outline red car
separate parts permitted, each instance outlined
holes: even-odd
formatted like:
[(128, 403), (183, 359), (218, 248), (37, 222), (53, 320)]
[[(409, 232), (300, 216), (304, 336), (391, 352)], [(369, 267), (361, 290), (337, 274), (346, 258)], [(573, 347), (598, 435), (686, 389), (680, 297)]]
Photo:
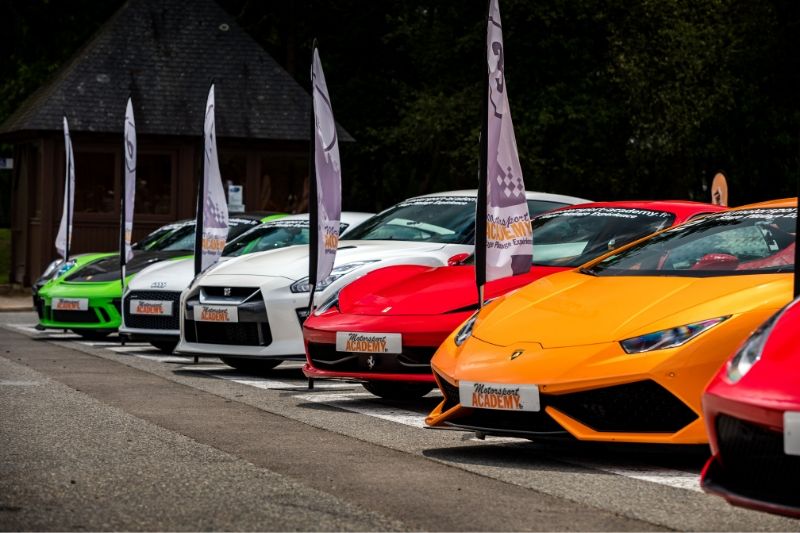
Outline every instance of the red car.
[[(364, 387), (375, 395), (392, 399), (410, 399), (422, 396), (434, 388), (435, 383), (430, 367), (430, 360), (440, 343), (478, 308), (478, 299), (472, 257), (453, 258), (450, 266), (434, 268), (425, 266), (394, 266), (376, 270), (348, 285), (318, 308), (314, 315), (306, 319), (303, 327), (307, 360), (303, 370), (306, 376), (313, 379), (342, 379), (362, 382)], [(485, 286), (485, 299), (495, 298), (550, 274), (576, 267), (613, 249), (665, 228), (682, 223), (694, 217), (725, 209), (711, 204), (683, 201), (592, 202), (563, 208), (536, 217), (533, 222), (534, 262), (529, 273), (490, 282)]]
[(797, 332), (800, 327), (800, 299), (796, 299), (760, 326), (709, 384), (703, 398), (703, 407), (713, 455), (702, 472), (702, 486), (708, 492), (723, 496), (733, 504), (800, 518), (800, 389), (800, 337)]

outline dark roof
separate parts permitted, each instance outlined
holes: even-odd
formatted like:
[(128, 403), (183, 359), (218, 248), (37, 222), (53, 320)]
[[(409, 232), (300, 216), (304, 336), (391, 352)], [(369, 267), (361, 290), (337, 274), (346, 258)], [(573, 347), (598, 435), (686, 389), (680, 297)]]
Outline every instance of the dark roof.
[[(28, 98), (0, 128), (0, 134), (36, 130), (60, 130), (64, 113), (68, 116), (71, 131), (121, 133), (126, 99), (133, 96), (137, 134), (202, 135), (203, 112), (210, 83), (215, 80), (217, 137), (299, 140), (308, 140), (310, 95), (213, 0), (129, 0), (69, 62), (45, 85)], [(340, 127), (340, 140), (352, 140)]]

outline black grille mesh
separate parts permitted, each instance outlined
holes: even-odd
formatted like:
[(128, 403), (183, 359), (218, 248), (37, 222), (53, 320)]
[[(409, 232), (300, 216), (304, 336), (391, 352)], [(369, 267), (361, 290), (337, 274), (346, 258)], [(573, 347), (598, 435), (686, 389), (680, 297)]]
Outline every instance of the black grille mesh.
[(456, 406), (459, 402), (459, 389), (451, 384), (440, 375), (437, 375), (437, 379), (445, 401), (444, 408), (443, 410), (446, 411)]
[(271, 332), (268, 324), (263, 322), (222, 323), (206, 322), (197, 322), (187, 319), (184, 323), (184, 333), (188, 342), (211, 344), (248, 346), (268, 346), (272, 341)]
[[(345, 372), (364, 372), (410, 374), (430, 374), (430, 361), (435, 351), (433, 347), (417, 347), (407, 346), (402, 348), (403, 354), (369, 354), (337, 351), (335, 345), (331, 343), (308, 343), (308, 352), (313, 364), (318, 368), (326, 370)], [(372, 365), (367, 361), (372, 356)]]
[[(180, 326), (179, 317), (179, 306), (180, 292), (160, 291), (132, 291), (125, 297), (125, 304), (123, 308), (126, 326), (139, 329), (166, 330), (178, 330)], [(142, 300), (169, 301), (173, 302), (172, 316), (137, 315), (130, 312), (130, 300)]]
[(697, 414), (675, 396), (654, 381), (647, 380), (628, 384), (607, 387), (569, 394), (543, 396), (542, 401), (595, 430), (602, 432), (632, 432), (675, 433), (698, 418)]
[(800, 456), (791, 456), (784, 453), (783, 433), (765, 428), (727, 415), (719, 415), (715, 421), (717, 431), (720, 456), (723, 467), (720, 483), (733, 492), (758, 500), (771, 502), (800, 509), (800, 490), (797, 485), (800, 478)]
[(52, 319), (54, 322), (75, 323), (85, 323), (87, 324), (100, 322), (97, 315), (93, 309), (89, 308), (88, 310), (72, 310), (68, 311), (62, 310), (52, 310)]

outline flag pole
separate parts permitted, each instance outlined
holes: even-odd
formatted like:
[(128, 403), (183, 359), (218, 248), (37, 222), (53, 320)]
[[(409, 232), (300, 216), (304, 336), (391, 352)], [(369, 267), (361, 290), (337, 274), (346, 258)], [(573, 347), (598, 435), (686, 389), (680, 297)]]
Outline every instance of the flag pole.
[(316, 130), (314, 103), (314, 87), (313, 70), (314, 52), (317, 48), (317, 42), (316, 37), (312, 43), (311, 63), (312, 67), (311, 78), (311, 99), (309, 127), (309, 161), (308, 165), (309, 193), (308, 199), (309, 219), (309, 275), (310, 295), (308, 307), (308, 317), (313, 311), (314, 298), (317, 280), (319, 237), (319, 215), (318, 208), (315, 152)]
[[(307, 317), (311, 316), (314, 310), (314, 301), (317, 279), (316, 279), (318, 264), (319, 232), (318, 223), (319, 217), (318, 208), (315, 152), (316, 130), (314, 103), (314, 54), (318, 46), (316, 37), (312, 42), (310, 67), (311, 75), (311, 97), (309, 113), (309, 161), (308, 166), (309, 194), (308, 199), (309, 221), (309, 279), (310, 290)], [(314, 381), (313, 377), (308, 377), (307, 386), (309, 390), (314, 390)]]
[[(479, 301), (478, 305), (481, 309), (484, 304), (484, 288), (486, 281), (487, 207), (488, 187), (487, 179), (488, 167), (488, 113), (489, 103), (488, 99), (489, 89), (489, 78), (486, 63), (486, 47), (482, 46), (483, 81), (482, 85), (483, 91), (481, 112), (482, 116), (479, 153), (479, 168), (478, 191), (476, 202), (475, 233), (475, 261), (476, 283)], [(486, 26), (488, 26), (491, 7), (491, 0), (487, 0)]]
[[(70, 257), (71, 239), (72, 213), (72, 192), (70, 170), (70, 166), (74, 165), (71, 136), (71, 132), (69, 135), (70, 147), (64, 146), (67, 151), (66, 185), (67, 189), (67, 216), (66, 227), (65, 250), (65, 255), (64, 264), (68, 262)], [(64, 116), (66, 121), (66, 113)]]
[[(798, 231), (800, 231), (800, 173), (796, 180), (796, 194), (798, 198), (798, 203), (796, 209), (796, 220), (795, 243), (793, 290), (793, 297), (796, 298), (800, 295), (800, 272), (798, 272), (798, 266), (800, 263), (800, 250), (797, 245)], [(800, 147), (800, 142), (798, 146)]]

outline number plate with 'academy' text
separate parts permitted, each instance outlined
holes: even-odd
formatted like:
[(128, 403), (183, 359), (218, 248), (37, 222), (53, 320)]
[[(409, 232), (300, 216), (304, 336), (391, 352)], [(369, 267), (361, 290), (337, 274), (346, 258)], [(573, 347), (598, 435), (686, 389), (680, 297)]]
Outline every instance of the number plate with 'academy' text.
[(53, 298), (52, 303), (52, 307), (54, 310), (65, 311), (83, 311), (88, 310), (88, 298)]
[(193, 309), (194, 316), (194, 320), (204, 322), (238, 322), (238, 308), (234, 306), (200, 305), (195, 305)]
[(459, 394), (460, 404), (465, 407), (515, 411), (540, 411), (540, 405), (539, 390), (537, 385), (518, 385), (459, 381)]
[(398, 333), (370, 333), (348, 332), (336, 332), (336, 350), (342, 352), (371, 353), (385, 353), (398, 354), (402, 352), (402, 336)]
[(142, 315), (172, 316), (173, 302), (171, 301), (145, 300), (130, 300), (130, 310), (131, 314)]

